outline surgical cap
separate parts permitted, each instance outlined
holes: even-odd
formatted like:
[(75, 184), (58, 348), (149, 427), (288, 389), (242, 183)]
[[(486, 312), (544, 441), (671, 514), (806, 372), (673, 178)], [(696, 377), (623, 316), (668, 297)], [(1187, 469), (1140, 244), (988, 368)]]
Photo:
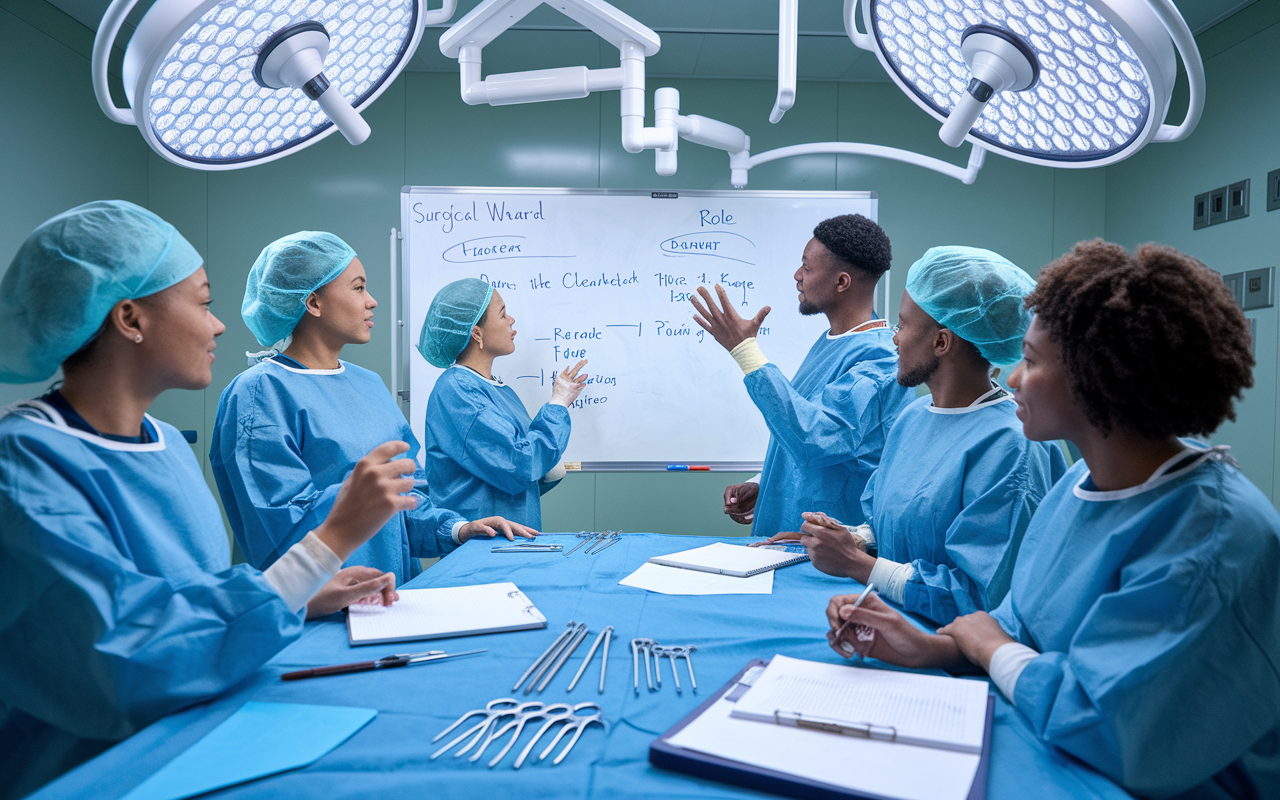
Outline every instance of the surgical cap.
[(1020, 360), (1022, 340), (1031, 321), (1031, 312), (1024, 307), (1024, 299), (1035, 288), (1035, 282), (1027, 273), (999, 254), (985, 249), (959, 246), (932, 247), (910, 268), (905, 289), (915, 303), (941, 325), (975, 346), (986, 360), (993, 364), (1010, 364)]
[(472, 330), (488, 306), (493, 290), (487, 282), (474, 278), (465, 278), (448, 284), (437, 293), (429, 308), (420, 333), (418, 350), (429, 363), (440, 368), (446, 368), (452, 365), (470, 340)]
[(148, 210), (127, 201), (93, 201), (53, 217), (36, 228), (22, 244), (0, 283), (0, 383), (36, 382), (50, 377), (62, 362), (92, 340), (103, 325), (111, 309), (121, 300), (145, 297), (168, 288), (192, 275), (204, 262), (191, 244), (170, 224)]
[(310, 294), (327, 284), (341, 274), (356, 256), (356, 252), (338, 236), (327, 232), (301, 231), (278, 239), (265, 247), (250, 270), (241, 311), (243, 320), (261, 345), (269, 346), (289, 336), (305, 312), (305, 303)]

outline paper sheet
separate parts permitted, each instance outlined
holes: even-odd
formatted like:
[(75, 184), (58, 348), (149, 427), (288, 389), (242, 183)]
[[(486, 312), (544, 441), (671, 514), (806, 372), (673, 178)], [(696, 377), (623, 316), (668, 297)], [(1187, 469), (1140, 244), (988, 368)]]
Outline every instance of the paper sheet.
[(406, 641), (539, 628), (546, 626), (545, 618), (525, 595), (511, 581), (460, 587), (399, 590), (400, 599), (388, 608), (378, 605), (352, 605), (348, 612), (349, 641), (353, 645)]
[(123, 800), (179, 800), (314, 763), (348, 739), (377, 715), (376, 709), (334, 706), (248, 702), (230, 717), (127, 794)]
[(676, 595), (759, 594), (772, 594), (774, 572), (770, 570), (747, 578), (742, 578), (679, 568), (669, 567), (646, 562), (640, 568), (620, 581), (620, 584), (665, 594)]
[(651, 558), (649, 562), (666, 566), (695, 569), (705, 571), (743, 574), (776, 568), (809, 560), (806, 552), (796, 553), (717, 542), (709, 545)]
[(985, 682), (801, 660), (777, 655), (736, 705), (734, 716), (772, 721), (776, 712), (797, 713), (809, 717), (849, 723), (867, 723), (896, 729), (897, 736), (917, 743), (981, 753), (985, 725), (988, 689)]
[(976, 754), (878, 741), (731, 717), (734, 704), (722, 697), (697, 719), (667, 741), (675, 746), (856, 791), (905, 800), (966, 800), (981, 758)]

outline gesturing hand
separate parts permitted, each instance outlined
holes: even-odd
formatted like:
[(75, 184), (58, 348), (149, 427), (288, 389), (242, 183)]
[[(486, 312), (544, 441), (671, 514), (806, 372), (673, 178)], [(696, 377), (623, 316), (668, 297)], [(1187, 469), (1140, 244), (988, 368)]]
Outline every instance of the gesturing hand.
[(538, 533), (535, 529), (507, 520), (500, 516), (493, 516), (470, 522), (463, 526), (459, 532), (459, 538), (463, 543), (474, 537), (483, 537), (492, 538), (500, 533), (510, 541), (514, 541), (515, 536), (532, 539), (536, 537)]
[(314, 619), (332, 614), (352, 604), (378, 604), (389, 606), (400, 597), (395, 590), (395, 573), (385, 573), (375, 568), (364, 566), (354, 566), (341, 569), (307, 603), (307, 620)]
[(568, 366), (554, 377), (552, 394), (549, 402), (569, 407), (585, 387), (588, 375), (584, 373), (579, 375), (579, 371), (587, 364), (587, 360), (583, 359), (570, 370)]
[(760, 484), (748, 482), (727, 487), (724, 493), (724, 513), (730, 516), (732, 520), (740, 524), (751, 524)]
[(734, 309), (723, 288), (718, 283), (715, 287), (720, 303), (719, 307), (704, 287), (698, 287), (697, 292), (706, 304), (705, 308), (696, 296), (690, 299), (697, 312), (694, 316), (694, 321), (710, 333), (727, 350), (731, 350), (747, 338), (755, 337), (770, 310), (770, 306), (765, 306), (750, 320), (744, 319)]
[(379, 531), (395, 513), (416, 508), (417, 499), (408, 493), (414, 488), (413, 476), (418, 465), (414, 460), (394, 458), (410, 449), (409, 445), (401, 440), (382, 444), (360, 459), (342, 485), (327, 518), (315, 530), (316, 535), (344, 562), (356, 549)]

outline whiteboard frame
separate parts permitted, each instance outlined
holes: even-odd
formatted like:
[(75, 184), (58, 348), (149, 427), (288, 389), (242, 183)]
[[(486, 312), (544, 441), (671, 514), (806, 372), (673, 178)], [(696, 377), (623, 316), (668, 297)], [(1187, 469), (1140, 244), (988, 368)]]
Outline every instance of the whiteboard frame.
[[(406, 322), (411, 281), (410, 237), (403, 235), (409, 226), (408, 210), (411, 206), (402, 195), (423, 194), (455, 194), (461, 196), (483, 194), (619, 196), (648, 196), (657, 199), (685, 196), (715, 198), (776, 198), (869, 200), (878, 225), (878, 193), (874, 191), (731, 190), (681, 190), (553, 187), (431, 186), (404, 185), (401, 189), (401, 227), (398, 234), (393, 230), (393, 248), (397, 234), (400, 242), (399, 268), (392, 266), (391, 308), (394, 320), (391, 347), (392, 369), (392, 395), (407, 416), (411, 407), (409, 390), (403, 384), (409, 380), (413, 334)], [(638, 462), (603, 461), (599, 462), (574, 462), (574, 471), (593, 472), (664, 472), (669, 470), (667, 462)], [(886, 271), (877, 287), (873, 303), (873, 311), (882, 318), (890, 319), (890, 271)], [(705, 461), (698, 463), (713, 472), (759, 472), (764, 462), (729, 462)]]

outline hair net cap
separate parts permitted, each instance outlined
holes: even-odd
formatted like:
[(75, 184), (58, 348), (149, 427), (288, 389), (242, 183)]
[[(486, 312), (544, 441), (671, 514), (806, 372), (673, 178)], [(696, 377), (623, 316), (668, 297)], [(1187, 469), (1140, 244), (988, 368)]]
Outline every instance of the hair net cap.
[(42, 223), (24, 240), (0, 284), (0, 382), (17, 383), (43, 380), (51, 376), (60, 364), (94, 338), (116, 302), (150, 296), (187, 278), (201, 266), (204, 260), (174, 227), (150, 211), (124, 200), (94, 201), (69, 210)]
[(1023, 302), (1035, 287), (1035, 281), (1024, 271), (1004, 257), (989, 250), (960, 246), (932, 247), (908, 271), (906, 290), (912, 300), (941, 325), (977, 347), (982, 356), (992, 364), (1010, 364), (1020, 360), (1022, 340), (1033, 316)]
[(446, 368), (452, 365), (468, 343), (473, 329), (489, 304), (493, 289), (487, 282), (474, 278), (466, 278), (449, 283), (437, 293), (429, 308), (420, 333), (418, 350), (429, 363), (440, 368)]
[(354, 249), (336, 235), (326, 232), (301, 231), (280, 238), (265, 247), (250, 270), (241, 311), (243, 320), (261, 345), (269, 346), (289, 336), (303, 315), (308, 296), (340, 275), (357, 255)]

